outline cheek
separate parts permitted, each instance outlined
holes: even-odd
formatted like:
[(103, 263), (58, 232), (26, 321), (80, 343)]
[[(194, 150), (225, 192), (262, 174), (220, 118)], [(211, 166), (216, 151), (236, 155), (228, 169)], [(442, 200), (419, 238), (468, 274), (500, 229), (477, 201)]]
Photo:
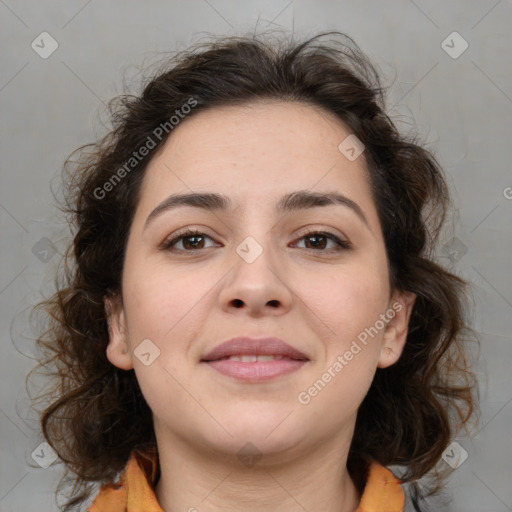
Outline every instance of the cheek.
[[(333, 382), (329, 386), (338, 396), (348, 400), (356, 387), (362, 390), (362, 398), (373, 377), (380, 351), (380, 344), (384, 331), (380, 315), (384, 313), (387, 307), (388, 289), (386, 279), (387, 274), (380, 271), (378, 265), (347, 266), (323, 276), (317, 275), (314, 281), (305, 279), (298, 284), (299, 294), (302, 300), (314, 314), (308, 315), (318, 326), (317, 334), (323, 345), (319, 357), (320, 368), (318, 377), (323, 381)], [(322, 378), (322, 371), (331, 372)]]
[(367, 393), (374, 376), (380, 351), (380, 340), (384, 334), (382, 330), (375, 334), (371, 329), (384, 311), (385, 290), (371, 282), (370, 276), (364, 281), (349, 274), (342, 277), (326, 281), (326, 293), (309, 294), (307, 303), (315, 313), (315, 321), (322, 329), (322, 345), (313, 373), (304, 384), (297, 398), (302, 407), (308, 406), (306, 411), (316, 417), (329, 417), (334, 425), (339, 425), (356, 412)]
[[(189, 272), (170, 271), (162, 265), (154, 265), (137, 263), (133, 260), (125, 265), (123, 287), (126, 315), (128, 323), (128, 339), (133, 355), (134, 370), (143, 395), (151, 410), (165, 415), (170, 403), (184, 414), (198, 414), (188, 394), (183, 392), (182, 383), (186, 382), (190, 363), (188, 359), (190, 341), (200, 338), (200, 330), (205, 313), (206, 295), (213, 285), (207, 278), (192, 280)], [(147, 365), (137, 356), (138, 348), (143, 340), (150, 340), (158, 349), (149, 344), (150, 359), (151, 363)]]
[(162, 265), (145, 265), (126, 265), (123, 291), (125, 296), (125, 305), (129, 322), (129, 335), (132, 342), (139, 338), (152, 338), (158, 343), (167, 344), (167, 340), (173, 337), (174, 331), (181, 331), (200, 310), (202, 301), (207, 295), (213, 284), (209, 282), (207, 275), (196, 279), (191, 278), (189, 270), (181, 272), (177, 270), (170, 271)]
[(327, 339), (337, 339), (344, 342), (353, 337), (366, 328), (374, 324), (386, 307), (388, 298), (387, 275), (385, 269), (380, 269), (378, 265), (359, 264), (353, 265), (340, 266), (335, 270), (315, 274), (314, 279), (307, 271), (303, 276), (298, 278), (296, 290), (301, 299), (315, 314), (322, 321)]

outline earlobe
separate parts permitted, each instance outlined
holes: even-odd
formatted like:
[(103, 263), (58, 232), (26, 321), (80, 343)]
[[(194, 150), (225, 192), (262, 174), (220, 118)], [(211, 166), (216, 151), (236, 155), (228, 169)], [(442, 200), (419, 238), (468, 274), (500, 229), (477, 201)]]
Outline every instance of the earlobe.
[(391, 299), (388, 312), (394, 311), (394, 314), (386, 326), (383, 338), (379, 357), (377, 367), (382, 368), (386, 368), (396, 363), (401, 356), (407, 337), (410, 316), (416, 299), (416, 294), (409, 292), (396, 292)]
[(104, 302), (109, 331), (109, 341), (106, 350), (106, 355), (109, 361), (115, 366), (122, 369), (127, 370), (133, 369), (133, 364), (129, 348), (126, 331), (126, 323), (124, 310), (120, 300), (116, 297), (106, 296)]

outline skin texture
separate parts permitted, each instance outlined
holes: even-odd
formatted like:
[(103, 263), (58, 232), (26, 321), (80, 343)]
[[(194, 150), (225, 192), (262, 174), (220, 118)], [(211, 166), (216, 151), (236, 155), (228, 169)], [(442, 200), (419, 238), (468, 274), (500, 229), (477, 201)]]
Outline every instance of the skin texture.
[[(247, 105), (215, 108), (183, 120), (148, 166), (128, 241), (122, 280), (123, 300), (105, 302), (109, 313), (110, 341), (106, 353), (112, 364), (127, 371), (133, 368), (145, 398), (152, 410), (161, 466), (161, 477), (156, 488), (157, 499), (166, 512), (190, 510), (209, 511), (314, 510), (354, 512), (360, 498), (345, 466), (358, 408), (370, 386), (376, 370), (396, 363), (402, 351), (415, 295), (390, 291), (384, 242), (365, 167), (364, 155), (350, 162), (337, 147), (351, 133), (331, 114), (307, 104), (261, 100)], [(308, 355), (310, 361), (297, 371), (262, 383), (241, 382), (221, 374), (199, 360), (219, 343), (238, 335), (278, 337)], [(277, 214), (273, 208), (282, 195), (299, 190), (342, 193), (358, 204), (369, 222), (367, 226), (349, 207), (335, 205)], [(345, 365), (307, 405), (297, 401), (299, 393), (309, 389), (365, 329), (371, 327), (395, 304), (395, 316)], [(143, 228), (149, 213), (172, 193), (215, 192), (230, 196), (236, 209), (210, 212), (187, 206), (161, 214)], [(248, 235), (254, 238), (264, 251), (252, 264), (243, 260), (235, 250)], [(198, 244), (189, 238), (176, 242), (174, 252), (158, 247), (187, 226), (207, 234)], [(134, 354), (137, 346), (147, 338), (160, 350), (160, 355), (147, 367)], [(321, 238), (317, 247), (311, 237), (303, 238), (307, 231), (328, 231), (353, 245), (336, 253), (336, 242)], [(250, 441), (262, 457), (253, 465), (243, 464), (237, 454)]]

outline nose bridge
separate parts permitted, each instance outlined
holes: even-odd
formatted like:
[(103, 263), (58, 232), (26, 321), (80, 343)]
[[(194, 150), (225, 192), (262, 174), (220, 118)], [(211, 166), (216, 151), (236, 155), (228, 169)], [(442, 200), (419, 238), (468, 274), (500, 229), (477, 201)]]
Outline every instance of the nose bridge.
[(237, 233), (241, 238), (240, 242), (235, 246), (235, 250), (236, 254), (245, 264), (252, 265), (256, 264), (256, 268), (270, 266), (274, 265), (275, 251), (272, 229), (275, 222), (267, 208), (262, 201), (253, 201), (254, 207), (249, 210), (246, 203), (240, 213), (239, 219), (241, 228)]
[(271, 233), (262, 228), (257, 231), (253, 230), (247, 230), (246, 235), (239, 244), (235, 247), (234, 268), (235, 274), (245, 280), (254, 281), (263, 285), (276, 273), (279, 266), (276, 256), (276, 247), (273, 247), (273, 242)]
[(278, 249), (275, 245), (268, 225), (261, 219), (257, 222), (253, 222), (250, 227), (244, 230), (245, 236), (235, 247), (232, 271), (220, 295), (221, 307), (226, 310), (233, 306), (238, 308), (242, 306), (254, 312), (259, 311), (268, 306), (273, 308), (280, 307), (286, 309), (291, 306), (291, 293), (286, 284), (285, 276), (280, 275), (284, 270), (279, 261)]

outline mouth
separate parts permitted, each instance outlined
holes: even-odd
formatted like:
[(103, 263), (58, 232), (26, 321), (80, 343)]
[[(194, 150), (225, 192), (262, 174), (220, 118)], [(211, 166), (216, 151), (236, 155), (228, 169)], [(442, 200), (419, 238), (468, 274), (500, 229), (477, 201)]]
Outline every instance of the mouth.
[(304, 353), (277, 338), (268, 338), (256, 339), (245, 337), (238, 337), (225, 342), (215, 348), (201, 359), (201, 363), (205, 363), (214, 370), (226, 376), (247, 382), (258, 382), (282, 376), (296, 371), (305, 365), (310, 360)]
[(292, 358), (282, 355), (270, 355), (256, 354), (244, 355), (240, 354), (238, 355), (232, 355), (223, 357), (218, 359), (210, 360), (202, 360), (205, 362), (220, 361), (225, 360), (238, 361), (246, 363), (261, 362), (265, 362), (277, 360), (293, 360), (306, 361), (306, 359), (296, 359)]

